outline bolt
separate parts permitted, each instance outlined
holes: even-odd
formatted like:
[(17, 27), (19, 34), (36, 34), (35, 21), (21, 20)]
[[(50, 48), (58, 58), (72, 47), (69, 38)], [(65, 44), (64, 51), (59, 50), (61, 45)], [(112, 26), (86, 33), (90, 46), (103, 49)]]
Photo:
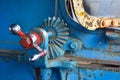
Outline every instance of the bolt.
[(77, 42), (71, 42), (70, 47), (73, 49), (77, 48)]

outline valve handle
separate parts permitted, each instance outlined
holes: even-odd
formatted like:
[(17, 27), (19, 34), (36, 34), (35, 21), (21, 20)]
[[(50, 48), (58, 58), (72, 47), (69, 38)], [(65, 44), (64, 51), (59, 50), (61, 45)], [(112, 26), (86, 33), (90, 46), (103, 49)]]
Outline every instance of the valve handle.
[(47, 52), (46, 50), (43, 51), (38, 54), (34, 54), (31, 58), (30, 56), (29, 61), (34, 61), (40, 58), (41, 57), (45, 56)]
[(20, 44), (23, 48), (28, 49), (32, 48), (33, 47), (39, 51), (39, 53), (38, 54), (34, 54), (32, 58), (29, 58), (30, 61), (33, 61), (39, 59), (41, 57), (46, 55), (47, 51), (45, 50), (44, 50), (38, 46), (40, 43), (41, 42), (40, 39), (41, 37), (37, 34), (39, 33), (33, 32), (31, 32), (27, 34), (25, 34), (21, 31), (21, 27), (17, 24), (12, 24), (9, 28), (9, 30), (11, 33), (16, 35), (17, 34), (21, 39), (20, 40)]
[(29, 61), (34, 61), (40, 58), (41, 57), (46, 55), (47, 51), (45, 50), (44, 50), (38, 46), (39, 45), (34, 44), (34, 48), (38, 50), (39, 52), (39, 54), (36, 54), (29, 58)]

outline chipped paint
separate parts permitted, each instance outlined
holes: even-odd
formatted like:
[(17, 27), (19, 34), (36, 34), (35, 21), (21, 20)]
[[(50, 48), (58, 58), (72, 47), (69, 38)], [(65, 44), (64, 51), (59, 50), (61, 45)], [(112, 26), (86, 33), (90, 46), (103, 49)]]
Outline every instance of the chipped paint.
[(101, 60), (94, 59), (82, 58), (77, 57), (73, 56), (75, 57), (71, 56), (66, 56), (66, 57), (71, 59), (77, 61), (77, 67), (90, 69), (97, 70), (101, 69), (104, 70), (111, 71), (120, 72), (120, 62), (116, 61), (113, 61)]
[(119, 26), (120, 26), (119, 23), (120, 25), (120, 21), (119, 18), (115, 18), (105, 17), (98, 17), (92, 16), (87, 13), (86, 12), (84, 9), (83, 0), (72, 0), (73, 4), (74, 12), (78, 21), (78, 23), (79, 23), (84, 27), (89, 30), (96, 30), (98, 28), (108, 28), (106, 27), (120, 28)]

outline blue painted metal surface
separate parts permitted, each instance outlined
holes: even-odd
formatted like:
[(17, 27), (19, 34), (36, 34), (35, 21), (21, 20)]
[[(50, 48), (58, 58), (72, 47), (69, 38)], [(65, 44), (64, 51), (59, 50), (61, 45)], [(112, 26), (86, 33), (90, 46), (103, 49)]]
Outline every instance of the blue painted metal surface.
[[(88, 58), (99, 59), (103, 60), (107, 60), (120, 61), (120, 57), (119, 56), (115, 56), (116, 51), (119, 55), (120, 49), (119, 51), (120, 46), (118, 45), (110, 44), (106, 44), (106, 42), (105, 29), (99, 29), (95, 31), (89, 31), (85, 29), (80, 25), (73, 21), (70, 17), (67, 11), (65, 6), (65, 2), (64, 0), (60, 0), (60, 9), (59, 9), (61, 14), (60, 14), (69, 26), (70, 27), (70, 31), (71, 37), (74, 37), (82, 41), (82, 42), (84, 46), (85, 47), (81, 50), (74, 53), (77, 56)], [(87, 49), (84, 49), (85, 48)]]
[[(40, 0), (41, 1), (35, 0), (37, 1), (30, 0), (26, 1), (22, 0), (15, 1), (17, 0), (12, 0), (8, 1), (0, 0), (0, 23), (2, 24), (1, 27), (2, 30), (0, 32), (0, 36), (3, 36), (4, 34), (4, 37), (0, 38), (0, 48), (5, 49), (11, 49), (15, 50), (20, 49), (22, 48), (17, 44), (19, 40), (18, 37), (14, 36), (9, 33), (8, 28), (12, 23), (16, 23), (22, 26), (22, 30), (25, 32), (31, 29), (31, 28), (40, 26), (47, 17), (54, 16), (54, 7), (52, 7), (50, 6), (54, 6), (54, 0), (53, 1), (49, 1), (45, 0), (44, 1)], [(12, 47), (7, 47), (10, 46)]]
[[(22, 63), (18, 63), (18, 62), (12, 60), (8, 61), (0, 61), (0, 80), (21, 80), (22, 77), (22, 80), (35, 80), (35, 76), (34, 67), (42, 67), (38, 72), (40, 73), (40, 77), (39, 75), (40, 80), (116, 80), (120, 78), (120, 73), (118, 72), (107, 71), (99, 70), (93, 70), (80, 68), (70, 69), (65, 69), (68, 68), (73, 68), (77, 66), (76, 61), (72, 61), (68, 59), (60, 58), (61, 59), (50, 61), (42, 60), (30, 63), (26, 62)], [(0, 50), (18, 50), (23, 51), (27, 53), (24, 49), (19, 46), (19, 41), (18, 37), (14, 36), (9, 33), (8, 28), (11, 23), (17, 23), (21, 25), (24, 32), (29, 30), (34, 27), (40, 26), (44, 20), (48, 17), (52, 17), (57, 14), (54, 14), (55, 7), (55, 0), (29, 0), (23, 1), (25, 0), (17, 0), (19, 1), (13, 0), (8, 1), (2, 0), (0, 0), (0, 20), (1, 26), (0, 37), (1, 35), (0, 42)], [(70, 34), (71, 40), (68, 41), (63, 48), (64, 49), (68, 49), (66, 50), (72, 51), (72, 56), (76, 56), (84, 58), (96, 59), (114, 61), (120, 61), (120, 46), (118, 45), (110, 44), (106, 44), (106, 41), (105, 30), (101, 29), (99, 29), (95, 31), (89, 31), (85, 29), (80, 25), (73, 21), (69, 16), (66, 10), (65, 4), (65, 0), (59, 0), (58, 8), (58, 17), (59, 15), (61, 19), (64, 19), (70, 29)], [(78, 42), (77, 44), (82, 44), (78, 41), (74, 42), (76, 38), (77, 39), (81, 40), (83, 45), (78, 45), (77, 46), (81, 47), (76, 49), (76, 46), (76, 42)], [(37, 51), (31, 50), (27, 52), (29, 53), (33, 53)], [(52, 68), (50, 69), (44, 69), (46, 68)], [(70, 47), (67, 46), (70, 44)]]
[[(31, 0), (9, 0), (0, 0), (0, 20), (1, 26), (0, 37), (1, 35), (0, 42), (0, 49), (13, 50), (19, 50), (26, 51), (20, 46), (19, 45), (19, 38), (10, 34), (9, 30), (8, 32), (8, 27), (9, 27), (11, 23), (17, 23), (22, 26), (22, 28), (24, 32), (27, 31), (32, 28), (41, 25), (44, 19), (50, 16), (53, 16), (54, 14), (54, 7), (50, 7), (53, 6), (54, 6), (54, 0), (50, 1), (46, 0), (35, 0), (37, 1)], [(22, 80), (34, 80), (34, 72), (32, 66), (27, 64), (20, 64), (17, 62), (9, 61), (11, 62), (1, 61), (0, 62), (0, 80), (21, 80), (22, 77)]]
[(80, 69), (77, 68), (73, 70), (71, 71), (72, 70), (68, 70), (69, 75), (68, 73), (67, 78), (67, 80), (118, 80), (119, 78), (120, 73), (118, 72), (105, 71), (101, 70), (96, 70), (84, 69), (80, 68)]

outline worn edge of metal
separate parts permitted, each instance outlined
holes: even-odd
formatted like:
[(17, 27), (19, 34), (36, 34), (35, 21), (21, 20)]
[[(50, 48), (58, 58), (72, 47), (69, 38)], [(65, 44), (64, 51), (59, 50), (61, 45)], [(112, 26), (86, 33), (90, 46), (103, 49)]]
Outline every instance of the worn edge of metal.
[[(66, 55), (64, 57), (60, 57), (55, 59), (48, 60), (48, 64), (47, 67), (52, 68), (53, 67), (54, 69), (54, 67), (69, 68), (73, 68), (77, 67), (80, 68), (84, 68), (88, 69), (99, 70), (97, 69), (102, 70), (111, 71), (120, 72), (120, 62), (116, 61), (112, 61), (102, 60), (94, 59), (82, 58), (74, 56), (70, 56)], [(3, 54), (1, 54), (0, 55), (4, 55), (5, 58), (4, 52), (5, 54), (6, 52), (9, 53), (13, 52), (17, 55), (18, 55), (20, 54), (18, 53), (23, 54), (25, 53), (23, 51), (19, 52), (19, 51), (14, 52), (14, 50), (0, 50), (0, 54), (2, 51)], [(63, 65), (66, 64), (68, 65)], [(7, 55), (6, 57), (8, 57)]]
[(120, 72), (120, 62), (116, 61), (100, 60), (96, 59), (80, 58), (75, 56), (70, 56), (66, 55), (65, 57), (70, 59), (71, 61), (74, 60), (72, 61), (77, 61), (77, 66), (75, 67), (88, 69), (97, 70), (102, 70), (109, 71)]

